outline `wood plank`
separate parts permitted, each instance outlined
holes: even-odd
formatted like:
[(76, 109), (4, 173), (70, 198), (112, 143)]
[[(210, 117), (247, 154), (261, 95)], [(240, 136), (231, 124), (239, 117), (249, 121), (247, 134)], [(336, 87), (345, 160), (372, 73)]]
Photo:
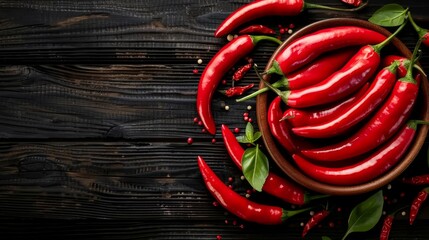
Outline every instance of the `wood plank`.
[[(273, 239), (297, 238), (301, 231), (300, 223), (308, 220), (309, 214), (298, 215), (281, 226), (263, 226), (244, 222), (225, 212), (223, 208), (213, 206), (213, 197), (209, 195), (199, 174), (196, 159), (196, 154), (203, 154), (207, 162), (219, 176), (227, 182), (228, 177), (232, 176), (234, 189), (244, 195), (249, 185), (241, 180), (239, 172), (229, 159), (221, 142), (214, 145), (207, 142), (199, 142), (189, 145), (172, 142), (88, 142), (20, 142), (0, 144), (0, 231), (5, 235), (27, 237), (31, 235), (56, 237), (60, 235), (71, 238), (79, 236), (86, 238), (100, 237), (126, 239), (144, 238), (149, 239), (190, 239), (213, 238), (220, 234), (227, 239), (238, 239), (243, 238), (258, 239), (268, 236)], [(367, 196), (363, 195), (352, 198), (330, 198), (331, 206), (341, 207), (341, 211), (335, 211), (330, 219), (314, 230), (309, 239), (318, 239), (325, 234), (335, 239), (341, 237), (347, 227), (346, 220), (351, 208)], [(414, 227), (406, 224), (407, 216), (398, 215), (392, 235), (399, 239), (411, 236), (415, 239), (424, 239), (424, 227), (428, 222), (429, 206), (424, 206)], [(288, 204), (283, 203), (263, 193), (253, 193), (250, 198), (253, 201), (281, 206), (289, 209), (293, 207)], [(418, 188), (401, 189), (396, 181), (391, 189), (385, 191), (397, 196), (400, 191), (406, 191), (406, 197), (398, 202), (402, 204), (409, 201)], [(370, 232), (356, 235), (350, 239), (371, 239), (378, 235), (380, 224)], [(394, 203), (385, 207), (387, 212), (396, 207)], [(335, 231), (328, 225), (331, 221), (335, 224)], [(325, 200), (321, 200), (319, 204), (325, 204)], [(273, 171), (278, 170), (272, 165)], [(239, 228), (244, 223), (244, 229)]]
[[(2, 78), (0, 85), (0, 113), (1, 138), (93, 138), (118, 137), (130, 139), (147, 138), (164, 138), (211, 137), (206, 134), (201, 134), (201, 128), (193, 124), (193, 119), (196, 115), (195, 99), (199, 76), (192, 73), (194, 67), (202, 71), (204, 66), (197, 64), (197, 57), (194, 64), (124, 65), (73, 65), (5, 66), (0, 68), (0, 74)], [(254, 106), (255, 100), (239, 103), (220, 94), (216, 94), (213, 104), (213, 110), (218, 123), (229, 124), (233, 127), (244, 127), (241, 114), (245, 111), (249, 104)], [(258, 83), (255, 73), (248, 75), (239, 85)], [(231, 111), (221, 111), (222, 104), (227, 104), (231, 106)], [(267, 59), (267, 54), (265, 60), (261, 58), (255, 59), (263, 66)], [(220, 86), (219, 89), (225, 89), (229, 86)]]
[[(193, 61), (195, 55), (207, 59), (224, 43), (225, 39), (215, 39), (212, 34), (220, 22), (232, 11), (247, 1), (228, 1), (210, 0), (188, 1), (161, 1), (151, 0), (138, 3), (128, 0), (119, 2), (95, 0), (90, 3), (82, 0), (76, 1), (71, 4), (67, 1), (9, 1), (0, 1), (0, 64), (39, 64), (48, 63), (52, 64), (63, 63), (156, 63)], [(318, 20), (335, 17), (350, 17), (366, 19), (378, 8), (389, 1), (384, 0), (371, 2), (367, 8), (357, 13), (344, 13), (322, 10), (309, 10), (297, 17), (277, 17), (260, 20), (277, 29), (278, 24), (294, 22), (298, 28)], [(428, 5), (421, 1), (408, 1), (402, 0), (397, 2), (405, 6), (410, 5), (417, 21), (425, 26), (428, 20), (424, 17), (428, 10)], [(326, 5), (337, 7), (346, 7), (339, 1), (325, 1)]]

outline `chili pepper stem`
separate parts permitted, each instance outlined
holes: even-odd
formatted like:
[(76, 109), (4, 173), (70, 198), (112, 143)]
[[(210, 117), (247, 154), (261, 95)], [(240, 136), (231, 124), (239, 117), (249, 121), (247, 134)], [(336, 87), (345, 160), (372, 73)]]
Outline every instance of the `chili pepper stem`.
[(406, 20), (395, 32), (388, 37), (382, 42), (378, 44), (372, 46), (374, 50), (378, 53), (380, 53), (381, 49), (389, 43), (390, 43), (391, 40), (404, 28), (407, 23)]
[(290, 91), (282, 91), (276, 88), (266, 81), (264, 80), (262, 80), (267, 87), (275, 93), (282, 98), (283, 102), (287, 103), (289, 94), (290, 94)]
[(304, 4), (304, 8), (307, 9), (321, 9), (337, 11), (341, 11), (350, 12), (357, 11), (365, 7), (368, 3), (368, 1), (364, 1), (359, 7), (348, 9), (338, 8), (321, 5), (317, 4), (309, 3), (305, 2)]
[(415, 30), (418, 34), (421, 38), (422, 37), (426, 34), (427, 30), (422, 28), (415, 23), (414, 19), (413, 19), (410, 11), (408, 11), (408, 18), (410, 21)]
[[(416, 61), (420, 58), (420, 46), (423, 40), (424, 40), (423, 38), (419, 38), (418, 42), (417, 42), (415, 47), (413, 51), (412, 57), (410, 61), (411, 66), (415, 65)], [(416, 81), (413, 77), (413, 73), (412, 72), (413, 68), (411, 67), (409, 67), (405, 77), (404, 77), (398, 80), (406, 82), (416, 83)]]
[(274, 61), (272, 65), (269, 69), (262, 73), (260, 74), (263, 75), (269, 75), (274, 73), (279, 75), (283, 75), (281, 68), (278, 62), (276, 61)]
[(429, 121), (419, 120), (410, 120), (408, 123), (411, 128), (415, 129), (418, 127), (416, 126), (420, 124), (425, 125), (429, 125)]
[(282, 221), (285, 221), (291, 217), (299, 214), (310, 210), (311, 209), (313, 208), (311, 207), (306, 208), (297, 210), (289, 210), (283, 209), (282, 216)]
[[(242, 102), (248, 100), (257, 96), (258, 95), (268, 91), (269, 89), (268, 87), (264, 87), (244, 97), (237, 99), (236, 98), (236, 102)], [(282, 77), (280, 80), (273, 83), (272, 86), (276, 88), (284, 87), (286, 82), (287, 82), (286, 78)]]
[(276, 43), (280, 45), (281, 43), (282, 45), (282, 41), (274, 37), (263, 35), (250, 35), (250, 36), (252, 39), (254, 44), (255, 44), (260, 41), (264, 40)]

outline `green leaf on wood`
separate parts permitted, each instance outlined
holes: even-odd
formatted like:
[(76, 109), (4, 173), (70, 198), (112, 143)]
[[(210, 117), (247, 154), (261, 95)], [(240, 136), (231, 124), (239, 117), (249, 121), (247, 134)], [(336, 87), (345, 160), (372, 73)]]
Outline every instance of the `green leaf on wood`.
[(241, 143), (247, 144), (248, 143), (253, 143), (249, 141), (245, 135), (239, 135), (241, 136), (236, 136), (237, 141)]
[(375, 24), (386, 27), (394, 27), (399, 26), (404, 23), (405, 20), (407, 15), (408, 9), (404, 9), (401, 5), (397, 4), (386, 4), (375, 12), (368, 20), (369, 21)]
[(252, 124), (249, 121), (246, 126), (245, 131), (246, 138), (247, 138), (249, 142), (253, 143), (254, 141), (253, 137), (254, 133), (254, 129)]
[(260, 132), (258, 131), (256, 132), (255, 132), (253, 136), (253, 140), (256, 141), (262, 136)]
[(348, 224), (348, 229), (346, 233), (342, 239), (344, 240), (350, 233), (355, 232), (365, 232), (370, 230), (377, 224), (381, 217), (383, 208), (384, 201), (383, 197), (382, 190), (380, 190), (374, 194), (364, 201), (355, 206), (351, 212), (349, 217)]
[(242, 157), (242, 168), (243, 174), (253, 188), (258, 191), (261, 191), (269, 172), (269, 164), (268, 159), (264, 153), (259, 149), (259, 145), (254, 146), (256, 147), (247, 148), (244, 153)]

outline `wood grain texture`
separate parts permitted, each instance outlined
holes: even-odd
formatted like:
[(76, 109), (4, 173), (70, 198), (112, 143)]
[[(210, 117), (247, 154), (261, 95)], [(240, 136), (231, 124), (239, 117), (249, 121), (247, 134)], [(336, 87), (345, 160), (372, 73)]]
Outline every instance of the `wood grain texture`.
[[(250, 0), (148, 0), (144, 1), (126, 0), (75, 0), (1, 0), (0, 5), (0, 231), (7, 239), (214, 239), (219, 235), (224, 239), (300, 239), (301, 223), (308, 219), (308, 214), (300, 215), (281, 226), (261, 226), (243, 222), (215, 206), (201, 179), (196, 162), (197, 155), (202, 154), (214, 171), (225, 181), (232, 176), (234, 189), (244, 196), (249, 187), (227, 155), (219, 134), (212, 136), (201, 132), (201, 127), (192, 120), (196, 116), (195, 97), (199, 76), (208, 62), (227, 41), (212, 37), (217, 25), (231, 12)], [(389, 0), (372, 1), (367, 8), (358, 13), (343, 13), (321, 10), (309, 10), (296, 17), (276, 17), (259, 20), (263, 23), (277, 30), (279, 24), (295, 23), (297, 29), (319, 20), (336, 17), (350, 17), (364, 19)], [(352, 198), (332, 198), (330, 204), (343, 208), (309, 235), (307, 239), (320, 239), (323, 235), (339, 240), (346, 231), (348, 214), (352, 207), (366, 196), (357, 196)], [(242, 135), (245, 124), (241, 115), (249, 105), (254, 107), (255, 100), (238, 103), (217, 93), (213, 100), (214, 115), (218, 126), (223, 122), (231, 128), (239, 128)], [(415, 226), (408, 226), (407, 216), (398, 216), (391, 234), (391, 239), (427, 239), (429, 232), (426, 227), (429, 222), (429, 208), (425, 205)], [(411, 8), (417, 22), (424, 27), (429, 27), (428, 8), (426, 1), (400, 1), (395, 2)], [(390, 211), (399, 203), (409, 202), (418, 188), (405, 188), (398, 181), (392, 183), (393, 189), (384, 191), (397, 197), (403, 190), (406, 197), (390, 201), (385, 210)], [(258, 46), (253, 56), (256, 63), (263, 68), (276, 47), (273, 43)], [(427, 171), (427, 141), (414, 164), (404, 175)], [(252, 193), (251, 199), (258, 202), (292, 208), (291, 206), (263, 193)], [(417, 39), (412, 29), (407, 28), (399, 36), (412, 49)], [(371, 232), (352, 235), (349, 239), (378, 239), (379, 224)], [(337, 0), (311, 1), (337, 7), (346, 6)], [(257, 75), (249, 73), (240, 85), (258, 82)], [(425, 70), (429, 69), (429, 57), (424, 53), (421, 62)], [(194, 144), (188, 145), (186, 141), (188, 137), (194, 138)], [(281, 175), (273, 163), (271, 169)], [(230, 106), (230, 112), (223, 109), (224, 105)], [(197, 64), (197, 59), (202, 59), (204, 64)], [(253, 108), (249, 114), (255, 119)], [(336, 227), (328, 227), (331, 221)], [(199, 74), (191, 73), (196, 68)], [(217, 143), (211, 143), (213, 136)]]

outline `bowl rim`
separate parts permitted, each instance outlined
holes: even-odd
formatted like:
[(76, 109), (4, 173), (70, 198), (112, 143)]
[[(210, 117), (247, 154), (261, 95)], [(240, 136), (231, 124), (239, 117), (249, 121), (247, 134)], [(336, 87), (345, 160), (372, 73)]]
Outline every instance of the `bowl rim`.
[[(297, 183), (313, 191), (325, 194), (334, 195), (357, 195), (375, 190), (389, 183), (401, 174), (412, 163), (419, 152), (425, 141), (429, 127), (426, 125), (420, 126), (408, 151), (401, 162), (397, 163), (394, 167), (382, 175), (368, 182), (357, 185), (344, 186), (338, 185), (331, 185), (317, 181), (306, 175), (289, 160), (284, 157), (269, 129), (267, 118), (268, 102), (267, 104), (268, 93), (264, 93), (257, 96), (256, 101), (256, 105), (257, 123), (265, 146), (271, 158), (280, 169), (284, 173)], [(287, 39), (276, 49), (266, 65), (266, 70), (272, 65), (275, 57), (281, 49), (292, 42), (296, 38), (323, 28), (348, 25), (365, 27), (379, 32), (386, 36), (392, 35), (389, 31), (382, 27), (365, 20), (350, 18), (330, 18), (332, 19), (321, 20), (310, 24), (297, 31)], [(423, 98), (422, 105), (422, 118), (429, 121), (428, 94), (428, 83), (426, 77), (422, 75), (422, 79), (420, 89)], [(409, 58), (412, 54), (405, 44), (396, 37), (389, 43), (399, 49), (402, 54)], [(260, 80), (259, 88), (264, 87), (264, 83)]]

